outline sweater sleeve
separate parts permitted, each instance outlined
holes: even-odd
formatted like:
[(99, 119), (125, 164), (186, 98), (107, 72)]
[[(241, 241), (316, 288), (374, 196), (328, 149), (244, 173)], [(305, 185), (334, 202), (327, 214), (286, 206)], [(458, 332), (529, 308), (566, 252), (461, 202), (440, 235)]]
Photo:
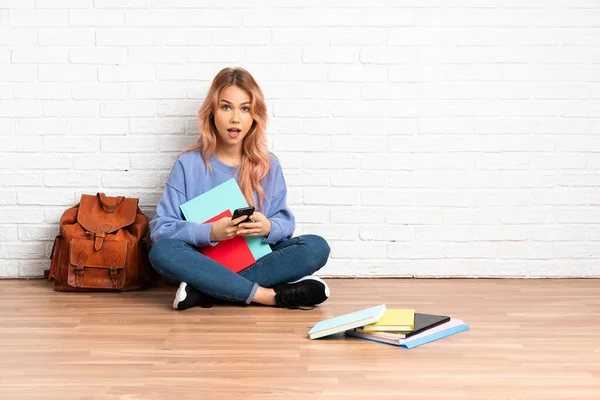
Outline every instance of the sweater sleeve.
[(151, 240), (155, 242), (161, 239), (178, 239), (200, 248), (209, 245), (215, 246), (218, 242), (210, 242), (210, 233), (213, 223), (201, 224), (184, 220), (179, 206), (185, 202), (186, 198), (184, 192), (178, 188), (184, 180), (183, 167), (179, 160), (174, 166), (167, 181), (161, 198), (157, 206), (156, 214), (150, 222)]
[(288, 207), (286, 202), (287, 196), (287, 189), (284, 177), (280, 166), (278, 165), (275, 176), (275, 194), (272, 198), (267, 217), (271, 223), (271, 230), (268, 236), (263, 241), (269, 244), (274, 244), (282, 240), (287, 240), (293, 235), (295, 228), (295, 217)]

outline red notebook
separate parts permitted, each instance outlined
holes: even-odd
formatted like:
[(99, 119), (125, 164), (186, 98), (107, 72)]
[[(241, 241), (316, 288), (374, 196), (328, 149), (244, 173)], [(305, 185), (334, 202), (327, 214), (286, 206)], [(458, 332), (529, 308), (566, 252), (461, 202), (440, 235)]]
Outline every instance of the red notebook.
[[(209, 245), (200, 249), (200, 252), (206, 256), (218, 262), (234, 272), (238, 273), (256, 262), (243, 236), (235, 236), (234, 238), (220, 242), (214, 246)], [(233, 215), (228, 209), (220, 214), (204, 222), (205, 223), (209, 223), (214, 222), (224, 217), (230, 217)]]

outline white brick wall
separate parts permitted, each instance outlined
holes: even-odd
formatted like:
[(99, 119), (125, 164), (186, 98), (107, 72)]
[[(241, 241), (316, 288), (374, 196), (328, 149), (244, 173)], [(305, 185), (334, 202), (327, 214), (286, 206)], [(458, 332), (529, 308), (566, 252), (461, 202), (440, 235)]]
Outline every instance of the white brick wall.
[(195, 114), (215, 73), (225, 66), (243, 66), (253, 74), (264, 89), (269, 110), (269, 145), (282, 161), (289, 188), (289, 203), (298, 221), (297, 234), (316, 233), (328, 238), (333, 253), (321, 274), (325, 276), (514, 277), (600, 277), (600, 5), (597, 1), (469, 0), (419, 2), (391, 0), (237, 0), (231, 1), (155, 0), (0, 0), (0, 277), (42, 276), (61, 213), (84, 193), (104, 192), (140, 198), (142, 209), (151, 217), (176, 154), (198, 136)]

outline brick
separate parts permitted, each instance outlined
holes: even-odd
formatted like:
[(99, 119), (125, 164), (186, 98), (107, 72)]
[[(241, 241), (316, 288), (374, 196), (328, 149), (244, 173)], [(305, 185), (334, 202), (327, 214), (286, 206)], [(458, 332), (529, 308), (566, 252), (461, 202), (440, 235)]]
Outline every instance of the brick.
[(359, 60), (359, 49), (348, 47), (322, 47), (318, 48), (313, 46), (312, 47), (308, 47), (303, 50), (302, 62), (307, 63), (316, 63), (339, 64), (356, 64)]
[(18, 189), (17, 193), (18, 205), (44, 205), (67, 206), (72, 206), (74, 199), (74, 195), (73, 190), (69, 189), (45, 188), (42, 187), (38, 188), (22, 188)]
[(356, 171), (349, 173), (345, 171), (336, 172), (331, 172), (331, 186), (336, 187), (386, 187), (386, 172), (370, 171)]
[(128, 49), (127, 59), (129, 63), (134, 64), (177, 64), (186, 63), (190, 49), (186, 47), (168, 47), (132, 47)]
[(359, 84), (349, 83), (341, 83), (329, 82), (325, 84), (317, 83), (307, 83), (303, 85), (302, 93), (304, 99), (330, 99), (337, 100), (360, 99), (361, 91)]
[(331, 139), (331, 149), (335, 152), (355, 152), (359, 153), (378, 152), (384, 152), (386, 147), (386, 143), (385, 139), (374, 137), (369, 141), (365, 141), (365, 138), (354, 136), (347, 136), (333, 136)]
[(95, 154), (93, 155), (88, 154), (84, 155), (75, 155), (74, 160), (74, 170), (100, 170), (104, 171), (106, 170), (111, 171), (120, 170), (118, 171), (128, 170), (130, 167), (129, 156), (125, 154)]
[(73, 99), (78, 100), (94, 100), (127, 99), (129, 98), (128, 87), (126, 83), (103, 83), (101, 84), (89, 83), (72, 84), (70, 93)]
[(548, 242), (573, 241), (578, 241), (582, 242), (585, 241), (586, 233), (586, 228), (583, 226), (547, 226), (539, 227), (533, 226), (528, 229), (530, 239), (535, 241)]
[(100, 172), (81, 172), (71, 171), (67, 173), (63, 172), (59, 172), (45, 171), (43, 174), (43, 181), (45, 186), (50, 187), (81, 187), (85, 186), (92, 187), (97, 187), (100, 183)]
[(329, 30), (320, 28), (291, 29), (287, 28), (282, 29), (280, 28), (271, 29), (272, 35), (273, 45), (280, 46), (304, 46), (308, 45), (325, 46), (330, 44)]
[(0, 172), (0, 187), (9, 187), (13, 186), (17, 187), (24, 186), (39, 186), (41, 182), (40, 175), (39, 173), (29, 173), (7, 172)]
[[(523, 260), (514, 261), (510, 260), (495, 260), (473, 259), (469, 268), (469, 276), (503, 278), (511, 278), (509, 277), (518, 278), (525, 277), (527, 274), (527, 268), (523, 268)], [(533, 261), (528, 261), (527, 265), (529, 265)]]
[(0, 100), (0, 118), (9, 117), (16, 118), (20, 118), (24, 117), (28, 118), (35, 117), (42, 117), (42, 102), (37, 100)]
[[(447, 243), (440, 247), (443, 249), (443, 258), (490, 258), (492, 259), (497, 258), (499, 253), (503, 254), (502, 250), (499, 251), (499, 244), (495, 243), (475, 242), (471, 242), (469, 243)], [(500, 244), (501, 247), (504, 244)]]
[(328, 150), (330, 146), (329, 141), (329, 137), (325, 137), (311, 136), (311, 137), (291, 135), (287, 135), (283, 136), (278, 136), (273, 138), (273, 147), (275, 152), (284, 151), (294, 151), (317, 152)]
[(129, 156), (131, 159), (131, 168), (137, 170), (155, 170), (170, 171), (174, 164), (177, 159), (177, 154), (164, 154), (160, 155), (160, 157), (155, 154), (132, 154)]
[(533, 260), (527, 262), (527, 276), (532, 278), (541, 277), (550, 277), (561, 278), (565, 277), (569, 278), (574, 277), (580, 277), (589, 276), (584, 271), (581, 260), (573, 261), (562, 259), (560, 260), (537, 261)]
[(125, 101), (100, 101), (100, 117), (151, 117), (157, 115), (157, 103), (152, 100), (129, 100)]
[(37, 64), (41, 63), (46, 64), (65, 64), (69, 62), (69, 49), (58, 47), (22, 47), (11, 50), (11, 60), (13, 64)]
[[(37, 29), (38, 39), (39, 46), (95, 46), (95, 36), (93, 28), (70, 28), (47, 28)], [(98, 45), (102, 45), (99, 42)]]
[(94, 7), (99, 9), (106, 8), (143, 8), (148, 6), (148, 0), (94, 0)]
[(44, 254), (44, 243), (0, 243), (0, 258), (14, 258), (33, 259), (42, 257)]
[(17, 204), (16, 191), (13, 189), (0, 189), (0, 206), (15, 205)]
[[(284, 47), (267, 47), (269, 46), (261, 47), (253, 46), (251, 50), (247, 50), (246, 55), (246, 60), (251, 63), (264, 63), (269, 64), (273, 63), (284, 64), (298, 64), (302, 62), (302, 51), (300, 48)], [(269, 31), (269, 39), (267, 44), (270, 44), (271, 34)], [(242, 43), (233, 42), (233, 44), (241, 45)]]
[[(44, 276), (44, 270), (49, 269), (50, 267), (50, 260), (39, 261), (35, 260), (23, 260), (19, 262), (19, 278), (30, 277), (37, 277), (39, 278)], [(44, 254), (44, 258), (48, 258), (49, 255)]]
[(133, 137), (129, 136), (127, 137), (103, 137), (101, 140), (101, 151), (107, 153), (129, 153), (132, 148), (135, 148), (137, 152), (156, 152), (158, 149), (158, 140), (156, 136), (137, 136)]
[(468, 242), (474, 240), (473, 227), (445, 225), (429, 225), (425, 226), (414, 226), (414, 239), (418, 242)]
[[(154, 46), (209, 46), (212, 42), (213, 34), (213, 30), (207, 29), (201, 29), (179, 28), (175, 29), (171, 28), (157, 28), (153, 30), (153, 42)], [(187, 50), (189, 49), (185, 48), (183, 49)]]
[(42, 138), (37, 136), (4, 136), (3, 139), (4, 142), (2, 146), (2, 151), (13, 152), (28, 152), (32, 151), (34, 152), (42, 150)]
[(131, 187), (142, 188), (154, 188), (165, 183), (169, 173), (156, 173), (156, 171), (147, 172), (133, 171), (126, 172), (102, 172), (102, 186), (108, 188), (118, 188), (122, 187), (127, 188)]
[(162, 100), (158, 102), (158, 117), (170, 117), (175, 116), (190, 117), (197, 116), (199, 110), (200, 104), (196, 101), (174, 100)]
[(19, 240), (26, 242), (31, 241), (54, 240), (55, 236), (59, 233), (58, 227), (54, 226), (41, 226), (37, 225), (31, 226), (27, 225), (23, 225), (19, 227)]
[(308, 169), (355, 169), (359, 167), (360, 160), (356, 155), (339, 153), (306, 153), (302, 155), (302, 167)]
[(440, 259), (444, 257), (443, 247), (439, 245), (437, 246), (433, 246), (429, 243), (416, 243), (412, 242), (406, 243), (391, 243), (387, 244), (387, 257), (391, 259)]
[(24, 83), (22, 84), (17, 84), (13, 85), (13, 95), (15, 99), (34, 100), (64, 100), (71, 99), (71, 92), (69, 86), (61, 83), (44, 83), (28, 84)]
[(98, 116), (99, 110), (99, 105), (97, 101), (78, 100), (74, 101), (70, 100), (46, 100), (43, 104), (43, 112), (44, 116), (55, 117), (94, 117)]
[(8, 278), (12, 278), (17, 277), (19, 272), (18, 269), (18, 262), (15, 260), (6, 260), (0, 259), (0, 277)]
[(337, 225), (329, 224), (304, 224), (303, 231), (309, 233), (319, 235), (323, 237), (327, 240), (354, 241), (359, 240), (359, 225), (341, 224)]
[(39, 70), (38, 75), (40, 81), (44, 82), (96, 82), (98, 73), (96, 66), (80, 65), (40, 65), (37, 67)]
[(314, 205), (354, 205), (359, 203), (360, 193), (360, 189), (333, 188), (327, 187), (328, 188), (321, 187), (317, 188), (305, 187), (303, 190), (304, 200), (305, 204)]
[(413, 155), (396, 153), (396, 154), (387, 153), (385, 154), (361, 154), (359, 158), (360, 164), (360, 168), (364, 170), (385, 170), (389, 171), (404, 170), (414, 170), (417, 165), (416, 157)]
[(20, 28), (60, 27), (65, 27), (69, 25), (69, 11), (65, 10), (11, 10), (9, 17), (9, 22), (11, 27)]
[(271, 32), (267, 29), (230, 29), (223, 31), (217, 31), (213, 33), (212, 42), (213, 46), (226, 46), (230, 45), (239, 46), (251, 45), (254, 46), (269, 45), (271, 42)]
[(318, 186), (325, 187), (329, 186), (330, 178), (328, 173), (299, 171), (298, 173), (288, 172), (285, 175), (286, 183), (288, 187), (299, 187), (304, 188), (314, 186)]
[(397, 242), (404, 242), (413, 241), (415, 237), (415, 231), (413, 227), (380, 225), (370, 224), (371, 225), (361, 227), (359, 233), (360, 239), (364, 241), (374, 241)]
[(30, 223), (34, 224), (38, 223), (43, 222), (43, 210), (38, 207), (0, 207), (0, 223), (5, 224), (23, 224)]
[(553, 244), (551, 243), (533, 243), (522, 241), (524, 242), (507, 243), (499, 243), (499, 255), (501, 259), (550, 259), (554, 257)]
[(168, 65), (161, 65), (157, 67), (156, 75), (158, 81), (174, 81), (201, 80), (213, 75), (213, 67), (209, 65), (178, 65), (174, 66)]
[(476, 226), (472, 227), (472, 235), (474, 240), (479, 241), (523, 241), (528, 239), (528, 228), (523, 225), (510, 226), (504, 225), (502, 226)]
[(99, 148), (99, 138), (91, 137), (55, 136), (44, 136), (44, 142), (43, 144), (45, 152), (92, 152), (90, 153), (96, 152)]
[(34, 153), (20, 153), (14, 163), (14, 167), (20, 170), (35, 170), (54, 169), (71, 169), (73, 166), (73, 156), (70, 154), (56, 154)]
[(103, 82), (139, 82), (154, 81), (156, 74), (156, 68), (152, 66), (147, 66), (119, 65), (117, 66), (102, 66), (98, 67), (98, 81)]
[(77, 135), (100, 135), (104, 136), (109, 135), (126, 135), (129, 129), (127, 120), (123, 119), (101, 118), (80, 118), (71, 120), (71, 126), (72, 134)]
[(352, 65), (340, 65), (336, 64), (328, 66), (328, 72), (327, 77), (329, 82), (358, 82), (362, 83), (369, 82), (386, 82), (387, 71), (385, 66), (371, 65), (360, 64)]
[(415, 194), (411, 191), (401, 191), (386, 189), (381, 190), (364, 190), (361, 194), (361, 204), (371, 206), (386, 206), (409, 205), (413, 205), (415, 202)]
[(160, 152), (179, 152), (196, 142), (197, 138), (190, 136), (183, 136), (163, 136), (159, 137), (158, 147)]
[(125, 26), (125, 16), (123, 11), (119, 10), (103, 10), (69, 10), (69, 25), (77, 27), (100, 27)]
[[(95, 30), (95, 44), (98, 46), (147, 46), (152, 45), (153, 39), (152, 30), (139, 28), (134, 30), (125, 28), (108, 28), (99, 28)], [(130, 52), (139, 49), (133, 47), (126, 49)], [(99, 8), (97, 2), (96, 3), (96, 8)], [(128, 62), (129, 58), (130, 53), (128, 53)]]
[[(127, 85), (129, 88), (129, 95), (131, 99), (182, 99), (186, 97), (188, 86), (187, 84), (175, 82), (177, 83), (131, 83)], [(196, 102), (197, 109), (200, 109), (200, 103)]]
[(242, 17), (241, 12), (227, 9), (202, 9), (204, 10), (174, 9), (167, 10), (161, 9), (156, 9), (152, 10), (144, 10), (126, 11), (125, 14), (126, 25), (132, 27), (197, 27), (197, 26), (222, 28), (223, 27), (239, 27), (242, 23)]
[(126, 48), (96, 47), (92, 47), (88, 48), (70, 48), (68, 56), (70, 63), (75, 64), (91, 64), (95, 65), (102, 64), (124, 64), (126, 60)]
[(47, 9), (56, 8), (61, 9), (65, 8), (70, 9), (85, 9), (93, 7), (93, 0), (35, 0), (35, 7), (38, 9)]
[(130, 118), (130, 129), (132, 134), (182, 134), (186, 132), (186, 119), (177, 117), (171, 118), (166, 118)]
[[(13, 28), (12, 27), (9, 29), (2, 25), (2, 20), (3, 22), (1, 11), (0, 13), (0, 46), (34, 46), (38, 44), (37, 39), (38, 35), (37, 31), (42, 31), (42, 29), (35, 29), (35, 30), (24, 28), (23, 29)], [(49, 43), (40, 43), (40, 45), (44, 45)], [(6, 79), (4, 75), (2, 79)]]
[(349, 206), (342, 206), (338, 207), (334, 204), (331, 208), (331, 223), (379, 223), (384, 221), (385, 217), (385, 210), (381, 208), (370, 208), (356, 207), (351, 205)]
[(331, 253), (330, 257), (333, 259), (338, 258), (367, 259), (378, 259), (385, 258), (386, 250), (385, 243), (379, 243), (355, 241), (346, 241), (328, 240), (328, 243), (331, 249)]
[(445, 259), (441, 260), (435, 259), (431, 260), (425, 259), (415, 259), (413, 265), (414, 277), (423, 278), (428, 278), (433, 277), (437, 278), (450, 277), (468, 277), (468, 267), (472, 260), (454, 259)]

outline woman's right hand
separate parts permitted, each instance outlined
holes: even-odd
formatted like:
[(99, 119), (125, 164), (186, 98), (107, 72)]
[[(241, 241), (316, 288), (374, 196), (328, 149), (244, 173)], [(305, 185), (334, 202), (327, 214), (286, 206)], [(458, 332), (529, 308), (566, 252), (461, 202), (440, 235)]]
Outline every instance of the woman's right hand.
[(217, 221), (213, 223), (210, 233), (210, 242), (227, 240), (232, 238), (235, 236), (238, 229), (235, 225), (245, 220), (247, 217), (244, 215), (234, 220), (229, 217), (224, 217)]

